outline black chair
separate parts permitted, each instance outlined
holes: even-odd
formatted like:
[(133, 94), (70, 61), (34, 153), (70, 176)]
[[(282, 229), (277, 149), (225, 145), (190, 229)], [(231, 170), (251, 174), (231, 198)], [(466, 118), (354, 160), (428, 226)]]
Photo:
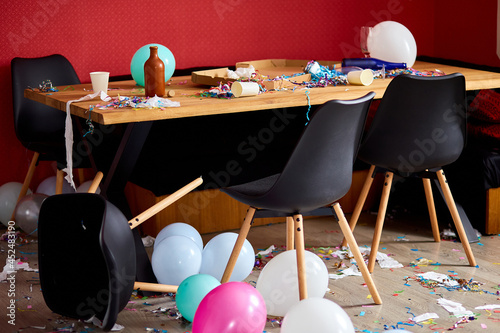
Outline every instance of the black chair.
[(391, 81), (377, 110), (359, 150), (358, 158), (371, 165), (370, 170), (350, 221), (351, 231), (354, 229), (376, 173), (385, 172), (385, 177), (368, 267), (373, 272), (392, 182), (394, 174), (404, 177), (422, 177), (435, 242), (440, 242), (440, 237), (431, 184), (431, 179), (437, 180), (452, 216), (457, 231), (471, 266), (477, 266), (458, 212), (442, 168), (456, 160), (462, 152), (466, 138), (466, 115), (465, 78), (460, 72), (448, 75), (436, 77), (427, 77), (408, 75), (400, 75)]
[(14, 121), (15, 133), (22, 145), (35, 153), (33, 157), (20, 194), (19, 199), (25, 195), (29, 186), (38, 161), (58, 161), (58, 189), (56, 193), (61, 193), (63, 176), (62, 169), (66, 162), (64, 133), (65, 129), (65, 113), (40, 103), (24, 98), (24, 90), (30, 87), (37, 88), (45, 81), (50, 80), (53, 86), (79, 84), (80, 81), (72, 65), (64, 56), (57, 54), (38, 58), (13, 58), (11, 62), (12, 86)]
[(360, 270), (375, 302), (381, 305), (381, 300), (339, 204), (335, 202), (346, 194), (351, 185), (353, 166), (369, 106), (375, 94), (370, 93), (360, 99), (346, 101), (334, 100), (327, 102), (317, 109), (299, 140), (281, 173), (243, 184), (220, 189), (237, 200), (250, 206), (245, 218), (221, 281), (223, 283), (228, 282), (254, 217), (286, 216), (288, 225), (293, 226), (295, 235), (300, 299), (307, 299), (307, 293), (304, 252), (303, 215), (314, 215), (315, 210), (330, 206), (331, 212), (335, 215), (353, 253)]
[(136, 254), (132, 229), (136, 227), (202, 184), (202, 178), (197, 178), (135, 217), (128, 220), (118, 208), (94, 192), (103, 176), (98, 173), (87, 193), (74, 193), (51, 196), (44, 200), (40, 210), (38, 228), (38, 259), (40, 283), (43, 297), (49, 309), (58, 314), (72, 318), (86, 321), (95, 317), (95, 323), (105, 330), (112, 330), (120, 312), (125, 308), (134, 289), (165, 293), (177, 293), (177, 286), (143, 282), (136, 282), (137, 271), (144, 268), (136, 264)]

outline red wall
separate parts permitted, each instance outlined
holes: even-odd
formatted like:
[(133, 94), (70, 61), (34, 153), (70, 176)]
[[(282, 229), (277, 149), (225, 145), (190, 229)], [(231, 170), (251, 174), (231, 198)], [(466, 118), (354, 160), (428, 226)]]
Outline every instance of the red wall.
[(497, 30), (497, 4), (498, 0), (486, 0), (478, 2), (467, 0), (443, 0), (435, 2), (435, 23), (434, 42), (435, 56), (445, 58), (451, 58), (473, 63), (494, 66), (500, 66), (500, 61), (496, 51), (498, 41)]
[[(361, 57), (356, 41), (356, 35), (361, 25), (374, 25), (380, 21), (390, 20), (399, 21), (411, 30), (417, 42), (418, 54), (451, 58), (496, 66), (500, 66), (496, 51), (496, 0), (485, 0), (477, 7), (467, 1), (398, 0), (346, 1), (320, 0), (307, 3), (300, 0), (219, 0), (203, 1), (187, 0), (182, 2), (152, 0), (143, 2), (130, 0), (108, 1), (37, 0), (6, 2), (1, 3), (2, 21), (0, 33), (3, 47), (0, 56), (0, 79), (3, 84), (0, 94), (3, 105), (0, 115), (0, 185), (9, 181), (23, 181), (31, 155), (19, 143), (14, 134), (11, 103), (10, 61), (14, 56), (31, 57), (60, 53), (69, 58), (83, 82), (89, 82), (89, 72), (99, 70), (110, 71), (112, 75), (130, 74), (130, 61), (137, 48), (149, 43), (159, 43), (168, 47), (174, 54), (178, 69), (200, 66), (222, 66), (233, 65), (238, 61), (274, 58), (339, 60), (343, 57)], [(45, 165), (44, 172), (35, 176), (33, 188), (53, 170)]]

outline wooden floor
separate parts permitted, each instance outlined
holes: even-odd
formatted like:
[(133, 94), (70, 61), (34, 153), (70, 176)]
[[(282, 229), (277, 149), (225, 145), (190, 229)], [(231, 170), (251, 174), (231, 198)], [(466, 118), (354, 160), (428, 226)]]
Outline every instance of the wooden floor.
[[(405, 267), (385, 270), (376, 265), (373, 277), (383, 301), (384, 305), (374, 305), (371, 299), (367, 298), (368, 292), (361, 277), (350, 276), (337, 280), (330, 280), (329, 291), (324, 297), (337, 303), (347, 312), (358, 332), (381, 332), (385, 329), (404, 329), (411, 332), (445, 332), (460, 319), (452, 316), (436, 301), (441, 298), (461, 303), (466, 309), (474, 311), (476, 320), (458, 325), (455, 332), (500, 332), (500, 310), (475, 310), (476, 306), (500, 304), (500, 296), (496, 294), (500, 289), (500, 235), (483, 236), (479, 242), (471, 245), (478, 264), (478, 268), (468, 266), (461, 244), (451, 241), (433, 242), (429, 224), (426, 218), (408, 216), (400, 217), (386, 220), (380, 251), (391, 255)], [(96, 326), (61, 317), (48, 309), (43, 300), (36, 272), (21, 271), (17, 273), (15, 282), (16, 326), (9, 325), (6, 308), (11, 298), (8, 294), (9, 285), (5, 282), (0, 284), (0, 332), (47, 332), (51, 331), (78, 332), (101, 332)], [(165, 295), (161, 297), (142, 299), (132, 296), (131, 302), (119, 315), (117, 323), (124, 326), (123, 332), (162, 332), (175, 333), (191, 332), (191, 324), (178, 317), (175, 310), (175, 300), (170, 296)], [(316, 218), (304, 221), (305, 241), (309, 250), (319, 253), (319, 247), (335, 249), (342, 239), (338, 225), (329, 218)], [(481, 282), (476, 291), (448, 290), (442, 287), (431, 289), (415, 280), (417, 273), (430, 271), (451, 275), (457, 278)], [(248, 239), (256, 251), (275, 245), (279, 247), (284, 245), (284, 223), (252, 228)], [(359, 246), (370, 246), (375, 216), (364, 212), (355, 233)], [(16, 247), (16, 254), (32, 268), (37, 268), (36, 237), (33, 243)], [(409, 323), (409, 318), (425, 313), (435, 313), (440, 317), (417, 325)], [(340, 261), (350, 266), (349, 261), (331, 257), (324, 260), (330, 273), (337, 273)], [(265, 332), (280, 332), (279, 318), (268, 318)], [(409, 264), (420, 258), (428, 259), (441, 264), (415, 267)], [(8, 249), (6, 241), (0, 241), (0, 261), (5, 263)], [(260, 271), (256, 270), (245, 280), (251, 283), (256, 281)], [(215, 234), (203, 235), (205, 244)], [(69, 280), (72, 272), (67, 272)]]

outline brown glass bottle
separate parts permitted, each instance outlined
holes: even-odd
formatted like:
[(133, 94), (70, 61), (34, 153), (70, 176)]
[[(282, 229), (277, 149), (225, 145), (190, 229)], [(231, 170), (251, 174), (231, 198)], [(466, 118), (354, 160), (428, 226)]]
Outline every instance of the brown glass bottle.
[(158, 46), (150, 46), (150, 58), (146, 61), (144, 66), (145, 92), (145, 97), (153, 97), (156, 95), (160, 97), (164, 96), (165, 92), (165, 66), (163, 62), (158, 55)]

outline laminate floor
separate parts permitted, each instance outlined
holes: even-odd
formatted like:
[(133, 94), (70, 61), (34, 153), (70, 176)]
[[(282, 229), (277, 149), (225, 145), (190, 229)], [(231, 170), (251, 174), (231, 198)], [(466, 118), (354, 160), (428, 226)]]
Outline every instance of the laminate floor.
[[(383, 305), (374, 305), (361, 276), (347, 276), (342, 279), (329, 279), (329, 290), (324, 297), (338, 304), (349, 316), (357, 332), (380, 332), (391, 329), (402, 329), (412, 332), (444, 332), (450, 329), (460, 332), (500, 332), (500, 309), (475, 309), (480, 306), (491, 305), (500, 306), (500, 235), (482, 236), (479, 242), (471, 245), (479, 267), (469, 267), (461, 243), (448, 240), (434, 243), (427, 217), (406, 215), (386, 220), (379, 250), (405, 266), (400, 268), (382, 268), (377, 264), (372, 276), (383, 301)], [(4, 281), (0, 284), (0, 332), (102, 332), (99, 328), (91, 324), (81, 322), (52, 313), (43, 300), (37, 272), (20, 269), (11, 284)], [(175, 298), (165, 295), (143, 299), (131, 294), (130, 304), (119, 314), (117, 323), (123, 326), (122, 332), (159, 332), (178, 333), (191, 332), (192, 325), (178, 316), (175, 306)], [(319, 255), (325, 263), (330, 274), (337, 274), (342, 270), (351, 266), (350, 260), (332, 256), (342, 238), (338, 224), (328, 217), (306, 219), (304, 226), (306, 248)], [(256, 252), (275, 245), (279, 252), (285, 243), (285, 224), (252, 227), (248, 239)], [(361, 248), (371, 245), (375, 216), (369, 213), (363, 213), (354, 234)], [(28, 238), (28, 242), (15, 246), (16, 257), (33, 269), (37, 269), (37, 238)], [(451, 280), (460, 279), (468, 291), (429, 285), (428, 281), (417, 277), (424, 272), (440, 273), (450, 276)], [(437, 302), (444, 299), (462, 304), (465, 309), (474, 312), (473, 319), (457, 324), (462, 317), (455, 317)], [(265, 332), (280, 332), (280, 317), (268, 317)], [(434, 313), (439, 317), (416, 324), (408, 319), (428, 313)], [(5, 263), (8, 253), (8, 243), (3, 240), (0, 244), (0, 261)], [(15, 325), (9, 324), (9, 303), (15, 299)], [(246, 280), (254, 286), (261, 271), (256, 268)], [(208, 242), (215, 234), (203, 235), (204, 243)], [(67, 271), (68, 279), (72, 279), (72, 273)], [(9, 293), (14, 288), (15, 296)]]

